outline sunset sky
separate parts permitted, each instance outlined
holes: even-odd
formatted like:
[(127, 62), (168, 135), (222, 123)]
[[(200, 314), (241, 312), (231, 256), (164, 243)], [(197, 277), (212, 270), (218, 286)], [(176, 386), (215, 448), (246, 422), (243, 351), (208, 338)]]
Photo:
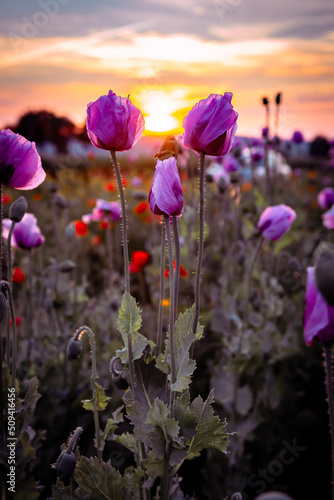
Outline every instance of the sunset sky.
[(308, 140), (320, 134), (334, 140), (334, 0), (265, 0), (119, 0), (98, 0), (94, 2), (83, 0), (12, 0), (2, 5), (0, 24), (0, 128), (15, 123), (19, 116), (26, 111), (45, 109), (67, 116), (80, 126), (84, 123), (87, 104), (112, 89), (117, 95), (127, 95), (145, 114), (147, 133), (182, 132), (182, 119), (195, 103), (213, 93), (233, 92), (232, 103), (239, 114), (238, 134), (258, 136), (264, 123), (265, 111), (261, 103), (262, 96), (269, 96), (274, 114), (274, 99), (277, 92), (282, 92), (282, 108), (279, 133), (284, 138), (290, 138), (294, 130), (302, 130)]

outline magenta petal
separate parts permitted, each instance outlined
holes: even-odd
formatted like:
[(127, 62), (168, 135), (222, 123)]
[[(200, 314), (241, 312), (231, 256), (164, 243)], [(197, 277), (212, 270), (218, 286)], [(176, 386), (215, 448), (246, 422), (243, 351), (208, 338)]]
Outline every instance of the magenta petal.
[(180, 216), (183, 211), (183, 197), (181, 183), (176, 161), (175, 157), (172, 157), (162, 161), (158, 160), (157, 162), (156, 169), (149, 195), (149, 200), (151, 211), (158, 215)]
[(290, 207), (286, 205), (278, 205), (272, 206), (266, 208), (262, 214), (259, 220), (258, 225), (259, 230), (262, 232), (263, 237), (270, 240), (275, 241), (281, 237), (284, 233), (290, 229), (292, 223), (296, 218), (296, 214), (294, 210)]
[(304, 338), (307, 345), (310, 345), (318, 341), (326, 342), (334, 340), (334, 307), (329, 306), (317, 288), (314, 276), (314, 268), (309, 267), (307, 270), (308, 275), (306, 297), (306, 305), (304, 317)]

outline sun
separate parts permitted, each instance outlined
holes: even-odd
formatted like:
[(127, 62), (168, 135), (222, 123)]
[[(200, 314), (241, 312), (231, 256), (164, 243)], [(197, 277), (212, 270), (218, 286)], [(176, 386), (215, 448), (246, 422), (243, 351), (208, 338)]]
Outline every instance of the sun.
[(181, 89), (161, 90), (146, 89), (141, 91), (139, 96), (140, 106), (144, 113), (145, 121), (145, 132), (149, 135), (155, 135), (176, 134), (182, 131), (181, 122), (173, 115), (176, 111), (183, 107), (184, 103), (184, 93)]
[(149, 132), (161, 133), (165, 132), (169, 132), (173, 130), (178, 128), (179, 125), (177, 120), (172, 115), (168, 114), (159, 113), (155, 113), (145, 117), (145, 129)]

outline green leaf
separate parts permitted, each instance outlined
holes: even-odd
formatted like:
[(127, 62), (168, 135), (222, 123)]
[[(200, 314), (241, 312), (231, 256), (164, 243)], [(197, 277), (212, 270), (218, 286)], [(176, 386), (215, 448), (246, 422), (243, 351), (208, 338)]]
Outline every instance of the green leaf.
[[(189, 352), (191, 345), (202, 337), (203, 333), (203, 327), (198, 324), (196, 334), (193, 333), (192, 326), (194, 311), (194, 305), (184, 312), (180, 314), (175, 324), (174, 330), (175, 350), (175, 361), (176, 373), (175, 382), (171, 386), (172, 391), (179, 392), (186, 390), (191, 382), (191, 376), (192, 376), (196, 366), (196, 362), (190, 359)], [(157, 360), (157, 368), (161, 369), (164, 373), (168, 373), (168, 378), (171, 382), (171, 377), (170, 368), (171, 364), (170, 345), (170, 340), (169, 337), (166, 341), (166, 346), (165, 351), (161, 357)]]
[(109, 460), (106, 464), (104, 461), (91, 457), (92, 458), (81, 457), (81, 461), (77, 467), (75, 474), (75, 479), (78, 484), (78, 487), (75, 492), (78, 499), (84, 500), (88, 498), (96, 500), (118, 500), (123, 498), (123, 490), (127, 483), (126, 478), (123, 478), (119, 472), (112, 467)]
[(134, 427), (134, 432), (137, 438), (141, 441), (145, 443), (151, 428), (145, 424), (149, 410), (154, 404), (155, 399), (158, 398), (162, 401), (168, 403), (168, 398), (166, 391), (166, 375), (156, 368), (154, 361), (147, 364), (142, 361), (135, 361), (136, 382), (134, 390), (127, 390), (123, 396), (123, 400), (127, 409), (127, 415)]
[(129, 363), (128, 348), (128, 335), (131, 335), (132, 343), (133, 360), (136, 360), (140, 358), (146, 346), (150, 345), (153, 349), (154, 345), (153, 341), (148, 341), (145, 337), (138, 332), (142, 323), (141, 311), (137, 305), (136, 300), (127, 292), (125, 292), (122, 298), (117, 324), (117, 328), (121, 334), (124, 345), (123, 349), (116, 351), (117, 357), (118, 355), (123, 363)]
[(180, 427), (180, 435), (184, 436), (187, 441), (196, 434), (197, 420), (196, 415), (191, 411), (189, 407), (190, 403), (190, 395), (189, 391), (185, 391), (183, 395), (177, 398), (176, 399), (174, 405), (174, 416), (178, 423)]
[(146, 472), (149, 477), (149, 478), (144, 485), (144, 487), (149, 488), (157, 477), (163, 477), (164, 471), (164, 463), (163, 459), (159, 459), (155, 457), (153, 452), (151, 449), (147, 454), (147, 458), (143, 460), (143, 462)]
[(114, 436), (114, 439), (116, 442), (121, 444), (130, 450), (134, 453), (138, 452), (137, 451), (137, 443), (134, 435), (127, 432), (123, 433), (124, 434)]
[(71, 499), (76, 498), (78, 497), (73, 497), (70, 486), (65, 487), (63, 482), (58, 477), (57, 480), (56, 485), (52, 485), (52, 496), (53, 500), (73, 500)]
[(96, 403), (96, 409), (99, 411), (104, 411), (109, 402), (111, 398), (107, 397), (104, 390), (96, 381), (92, 381), (92, 384), (95, 390), (95, 398), (94, 398), (90, 400), (84, 400), (82, 401), (84, 409), (88, 410), (93, 411), (95, 407), (94, 404), (94, 400)]
[(228, 442), (228, 436), (231, 434), (226, 431), (227, 421), (221, 422), (218, 417), (213, 414), (213, 409), (211, 405), (214, 401), (213, 396), (213, 391), (211, 391), (205, 403), (199, 395), (190, 405), (190, 409), (196, 416), (197, 420), (196, 435), (192, 438), (187, 459), (191, 459), (199, 455), (202, 450), (208, 448), (214, 448), (225, 453)]
[(177, 436), (180, 429), (175, 419), (172, 419), (168, 417), (169, 411), (168, 405), (164, 403), (158, 398), (156, 398), (154, 404), (150, 409), (147, 416), (146, 423), (147, 425), (151, 425), (162, 430), (164, 436), (166, 441), (170, 440)]

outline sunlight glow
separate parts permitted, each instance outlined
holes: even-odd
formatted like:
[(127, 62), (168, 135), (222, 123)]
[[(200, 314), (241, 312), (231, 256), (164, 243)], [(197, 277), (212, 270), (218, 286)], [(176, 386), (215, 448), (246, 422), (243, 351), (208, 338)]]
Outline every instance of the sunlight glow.
[(170, 131), (178, 127), (178, 123), (176, 119), (172, 116), (168, 114), (161, 114), (155, 113), (150, 115), (145, 118), (145, 129), (150, 132), (155, 132), (157, 133)]

